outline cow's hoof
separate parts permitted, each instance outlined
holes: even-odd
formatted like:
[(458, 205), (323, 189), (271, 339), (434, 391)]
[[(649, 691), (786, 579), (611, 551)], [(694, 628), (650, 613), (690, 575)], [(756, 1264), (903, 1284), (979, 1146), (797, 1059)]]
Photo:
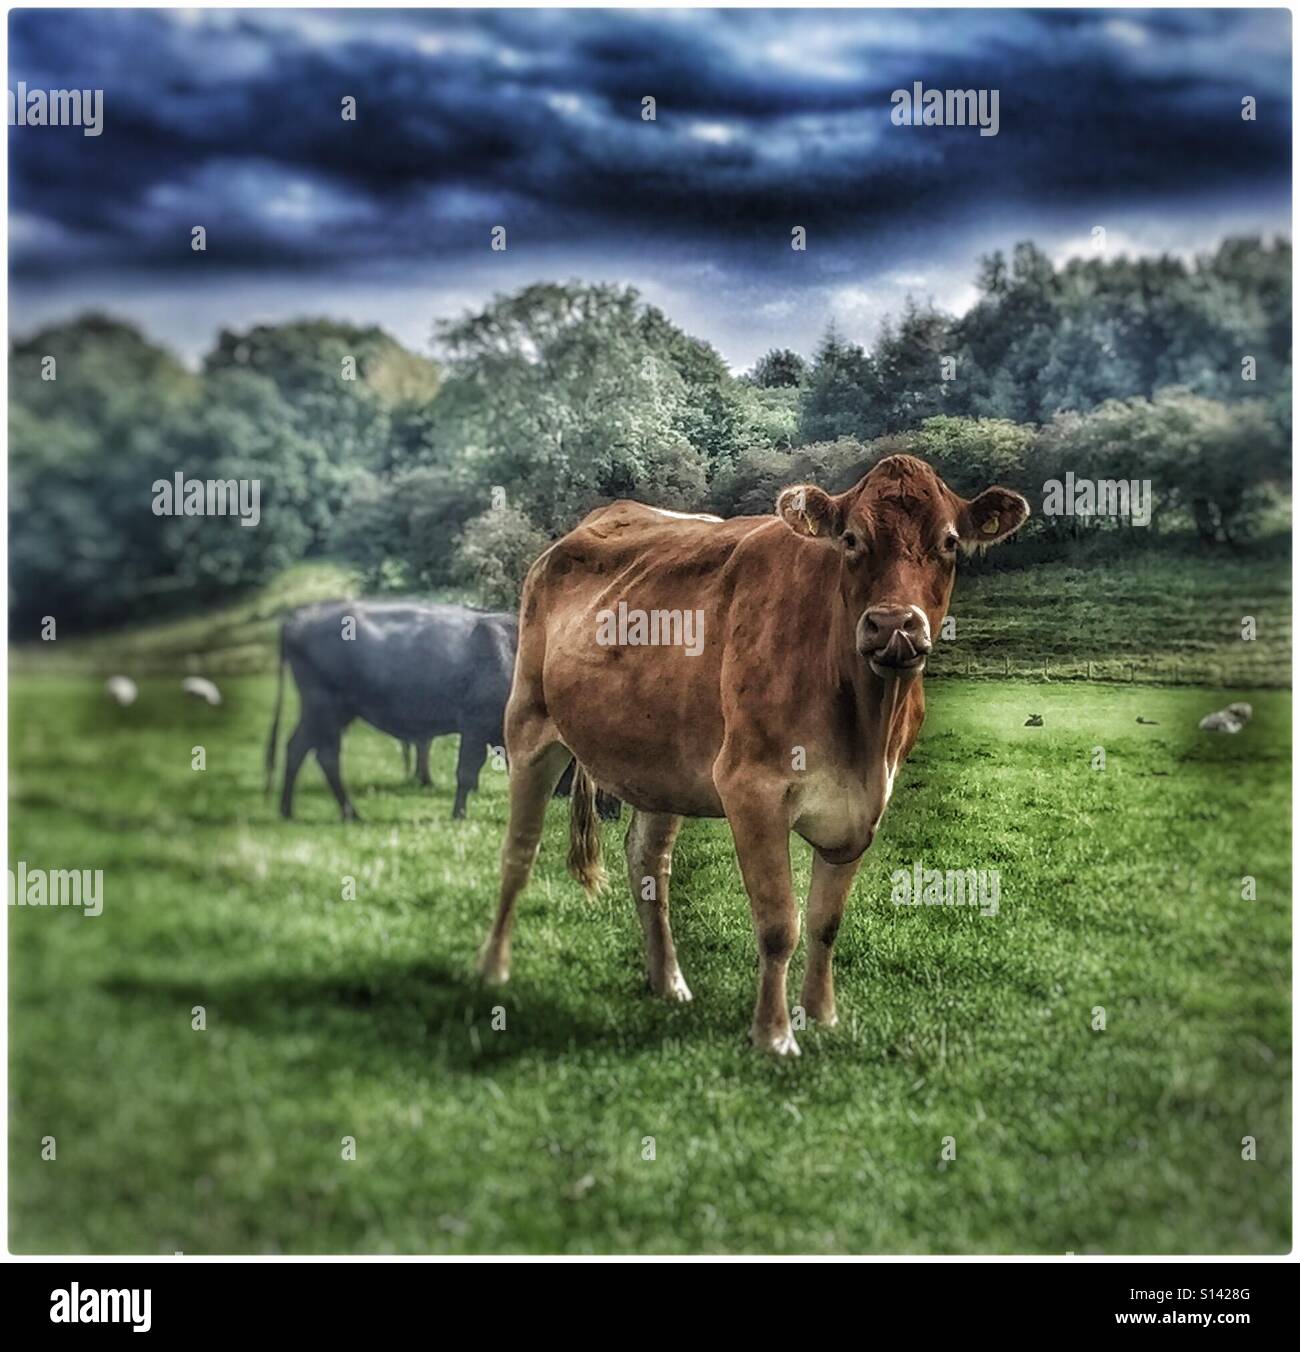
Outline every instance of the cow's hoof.
[(486, 950), (478, 958), (476, 968), (480, 979), (488, 986), (499, 986), (508, 983), (510, 971), (509, 959), (501, 955)]
[(756, 1029), (751, 1032), (751, 1042), (756, 1049), (772, 1055), (798, 1057), (801, 1053), (792, 1031), (764, 1032)]
[(358, 813), (353, 809), (346, 809), (341, 814), (341, 820), (344, 822), (351, 822), (360, 823), (362, 820)]
[(686, 1003), (692, 1000), (692, 994), (681, 973), (678, 971), (671, 974), (667, 980), (651, 984), (652, 991), (655, 996), (671, 1003)]
[(465, 820), (466, 818), (466, 810), (462, 807), (461, 809), (452, 811), (452, 821)]
[(811, 1006), (805, 1006), (805, 1013), (808, 1026), (815, 1026), (825, 1029), (835, 1028), (839, 1022), (837, 1013), (834, 1007), (820, 1011)]

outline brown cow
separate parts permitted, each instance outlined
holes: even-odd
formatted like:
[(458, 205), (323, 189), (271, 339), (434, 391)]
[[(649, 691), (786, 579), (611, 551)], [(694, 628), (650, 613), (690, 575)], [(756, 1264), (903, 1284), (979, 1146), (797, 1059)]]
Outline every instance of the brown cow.
[(786, 971), (801, 929), (788, 856), (793, 829), (815, 848), (807, 910), (811, 940), (801, 1002), (808, 1017), (829, 1026), (836, 1022), (830, 955), (850, 888), (924, 717), (922, 674), (932, 637), (947, 612), (960, 552), (1003, 540), (1022, 525), (1030, 509), (1022, 496), (997, 486), (965, 501), (920, 460), (900, 454), (880, 461), (858, 485), (835, 497), (811, 485), (783, 489), (774, 516), (741, 518), (691, 517), (621, 501), (594, 512), (534, 562), (523, 591), (518, 658), (504, 726), (510, 765), (510, 820), (503, 848), (499, 913), (480, 957), (480, 972), (491, 982), (508, 978), (512, 913), (535, 859), (548, 797), (572, 753), (585, 771), (574, 786), (570, 870), (591, 890), (601, 882), (598, 827), (592, 808), (593, 782), (634, 806), (625, 846), (630, 880), (646, 940), (650, 986), (660, 997), (689, 1001), (669, 927), (668, 886), (673, 844), (683, 816), (727, 817), (750, 901), (762, 967), (751, 1035), (756, 1047), (797, 1055), (786, 999)]

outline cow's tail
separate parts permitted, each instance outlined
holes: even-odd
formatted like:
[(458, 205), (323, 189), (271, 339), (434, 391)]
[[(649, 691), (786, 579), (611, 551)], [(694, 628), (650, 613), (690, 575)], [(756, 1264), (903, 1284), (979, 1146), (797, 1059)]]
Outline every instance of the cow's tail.
[(571, 876), (582, 885), (590, 898), (596, 896), (606, 884), (606, 876), (601, 857), (601, 825), (596, 804), (596, 784), (581, 764), (575, 761), (570, 800), (570, 843), (567, 864)]
[(272, 723), (265, 753), (265, 774), (264, 793), (269, 796), (272, 790), (273, 784), (284, 684), (284, 671), (286, 659), (286, 643), (285, 626), (282, 625), (280, 633), (279, 655), (276, 699)]

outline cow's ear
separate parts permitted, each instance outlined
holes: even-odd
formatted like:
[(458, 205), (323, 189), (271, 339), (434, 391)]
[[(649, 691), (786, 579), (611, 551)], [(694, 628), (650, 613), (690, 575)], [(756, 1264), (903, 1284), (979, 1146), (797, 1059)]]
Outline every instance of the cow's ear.
[(961, 512), (959, 531), (963, 545), (966, 549), (998, 543), (1011, 535), (1023, 525), (1030, 513), (1029, 503), (1020, 494), (1002, 487), (991, 487), (966, 503)]
[(838, 537), (843, 527), (840, 503), (821, 489), (812, 485), (796, 485), (782, 489), (776, 500), (776, 513), (795, 534), (832, 540)]

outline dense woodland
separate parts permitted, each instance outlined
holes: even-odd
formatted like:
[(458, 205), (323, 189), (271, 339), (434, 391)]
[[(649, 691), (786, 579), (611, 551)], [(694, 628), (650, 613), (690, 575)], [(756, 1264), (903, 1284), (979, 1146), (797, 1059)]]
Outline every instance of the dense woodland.
[[(1174, 258), (1072, 261), (1059, 268), (1029, 242), (980, 263), (978, 303), (958, 318), (915, 304), (886, 326), (869, 351), (829, 330), (814, 353), (772, 350), (747, 373), (733, 376), (719, 354), (623, 287), (543, 284), (495, 300), (475, 316), (433, 324), (433, 359), (409, 352), (385, 333), (317, 319), (222, 334), (196, 373), (132, 326), (98, 314), (44, 329), (10, 348), (10, 617), (15, 638), (35, 637), (41, 616), (54, 613), (81, 630), (213, 602), (313, 555), (354, 562), (369, 589), (421, 593), (457, 587), (489, 604), (508, 604), (530, 559), (593, 506), (616, 497), (724, 514), (767, 512), (783, 483), (812, 480), (833, 491), (850, 485), (881, 455), (906, 448), (926, 457), (962, 492), (1006, 482), (1040, 503), (1044, 482), (1065, 476), (1151, 480), (1156, 513), (1144, 531), (1113, 521), (1035, 517), (1020, 547), (1072, 552), (1174, 547), (1243, 550), (1275, 524), (1290, 483), (1290, 244), (1233, 239), (1190, 265)], [(180, 472), (191, 478), (260, 479), (262, 515), (256, 530), (202, 517), (155, 517), (151, 484)]]

